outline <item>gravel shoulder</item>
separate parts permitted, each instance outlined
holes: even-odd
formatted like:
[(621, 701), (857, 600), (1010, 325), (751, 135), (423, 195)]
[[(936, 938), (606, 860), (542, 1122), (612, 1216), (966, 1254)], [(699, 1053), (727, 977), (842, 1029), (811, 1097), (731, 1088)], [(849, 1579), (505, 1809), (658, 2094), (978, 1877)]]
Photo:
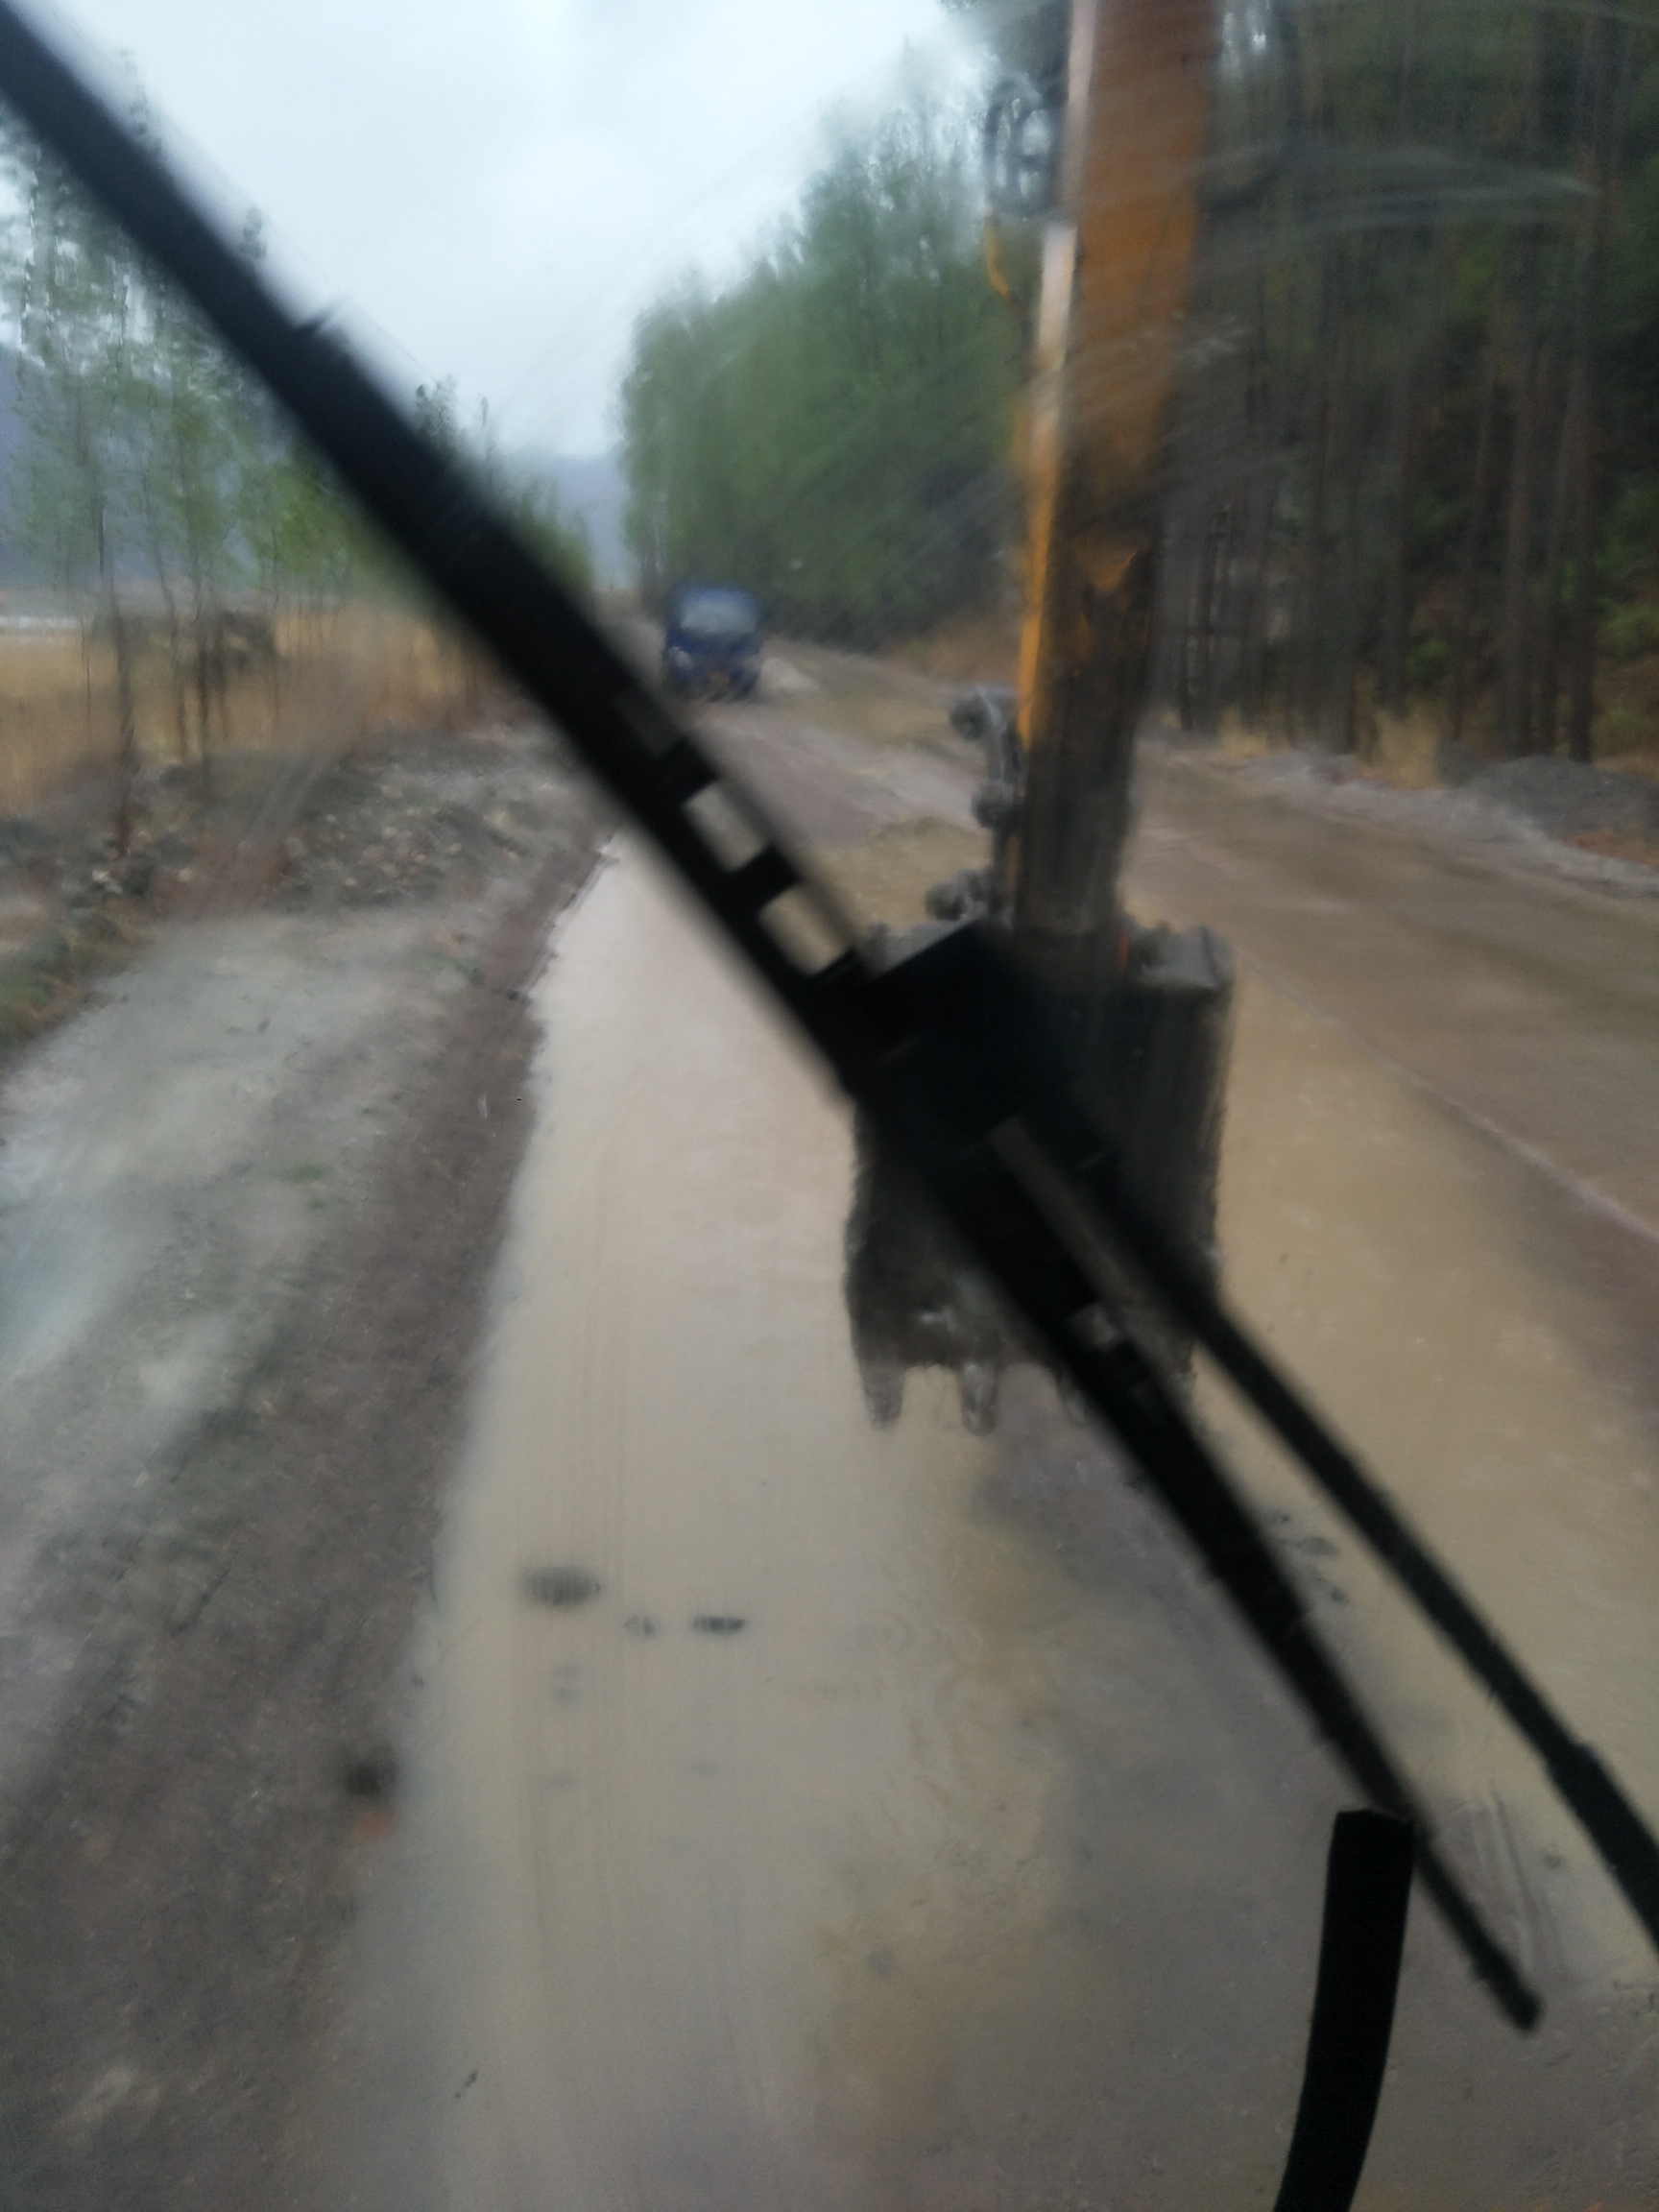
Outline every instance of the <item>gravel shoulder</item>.
[(1299, 750), (1277, 751), (1246, 759), (1229, 757), (1214, 747), (1164, 741), (1149, 748), (1151, 760), (1226, 781), (1242, 797), (1265, 798), (1455, 848), (1463, 858), (1512, 871), (1540, 873), (1597, 891), (1641, 898), (1659, 897), (1659, 788), (1645, 778), (1558, 758), (1529, 757), (1487, 766), (1457, 787), (1405, 789), (1365, 772), (1348, 757)]
[[(554, 915), (588, 878), (609, 824), (535, 732), (503, 729), (469, 738), (407, 734), (358, 757), (238, 793), (245, 835), (204, 816), (143, 877), (96, 887), (85, 910), (109, 917), (101, 964), (75, 970), (57, 1027), (13, 1051), (0, 1094), (0, 1369), (8, 1405), (0, 1530), (0, 2199), (11, 2207), (258, 2205), (287, 2201), (275, 2165), (332, 1947), (351, 1905), (354, 1856), (388, 1816), (397, 1785), (387, 1699), (424, 1575), (507, 1193), (528, 1126), (525, 1082), (534, 1037), (526, 998)], [(73, 914), (60, 867), (46, 883), (38, 835), (23, 893)]]

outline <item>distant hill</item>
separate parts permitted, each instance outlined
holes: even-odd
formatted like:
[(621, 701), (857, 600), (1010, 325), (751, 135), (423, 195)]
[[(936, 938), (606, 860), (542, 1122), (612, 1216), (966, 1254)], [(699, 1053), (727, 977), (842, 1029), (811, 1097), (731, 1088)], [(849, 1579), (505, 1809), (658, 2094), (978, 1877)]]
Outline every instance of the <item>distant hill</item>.
[(595, 582), (603, 586), (618, 587), (632, 581), (633, 565), (623, 538), (622, 521), (627, 487), (616, 455), (565, 456), (527, 452), (519, 457), (526, 470), (550, 484), (563, 509), (581, 518), (587, 531), (594, 564)]

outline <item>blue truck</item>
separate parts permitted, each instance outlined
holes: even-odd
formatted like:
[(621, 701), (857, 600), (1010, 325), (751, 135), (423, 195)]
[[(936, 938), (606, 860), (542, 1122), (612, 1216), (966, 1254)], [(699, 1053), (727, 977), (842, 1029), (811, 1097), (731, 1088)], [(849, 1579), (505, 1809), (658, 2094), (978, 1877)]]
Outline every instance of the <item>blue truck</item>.
[(758, 680), (763, 637), (763, 615), (759, 603), (750, 591), (728, 586), (699, 584), (683, 587), (670, 596), (665, 611), (662, 672), (664, 684), (671, 692), (684, 697), (723, 695), (746, 698), (754, 692)]

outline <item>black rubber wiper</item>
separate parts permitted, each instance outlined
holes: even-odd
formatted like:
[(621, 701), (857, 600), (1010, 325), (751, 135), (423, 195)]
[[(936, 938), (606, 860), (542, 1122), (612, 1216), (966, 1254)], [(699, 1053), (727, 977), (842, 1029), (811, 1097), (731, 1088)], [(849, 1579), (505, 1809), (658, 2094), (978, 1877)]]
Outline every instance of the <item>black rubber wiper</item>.
[(1336, 1815), (1330, 1846), (1318, 1967), (1301, 2099), (1275, 2212), (1348, 2212), (1358, 2189), (1382, 2089), (1401, 1971), (1412, 1863), (1412, 1839), (1400, 1823), (1374, 1813), (1351, 1812)]
[(1598, 1760), (1571, 1736), (1523, 1672), (1347, 1454), (1154, 1231), (1061, 1091), (1032, 1079), (1042, 1056), (1015, 1045), (1032, 1027), (1022, 986), (988, 942), (962, 932), (879, 977), (860, 958), (849, 922), (790, 858), (755, 802), (721, 774), (453, 464), (428, 445), (323, 325), (298, 324), (167, 173), (8, 3), (0, 0), (0, 92), (268, 385), (378, 524), (565, 734), (835, 1070), (838, 1078), (1136, 1460), (1319, 1730), (1374, 1803), (1412, 1823), (1419, 1874), (1473, 1965), (1513, 2021), (1530, 2026), (1539, 2002), (1431, 1844), (1428, 1823), (1376, 1728), (1310, 1622), (1296, 1588), (1167, 1382), (1108, 1315), (1091, 1251), (1102, 1241), (1129, 1256), (1350, 1517), (1528, 1740), (1659, 1948), (1659, 1843)]

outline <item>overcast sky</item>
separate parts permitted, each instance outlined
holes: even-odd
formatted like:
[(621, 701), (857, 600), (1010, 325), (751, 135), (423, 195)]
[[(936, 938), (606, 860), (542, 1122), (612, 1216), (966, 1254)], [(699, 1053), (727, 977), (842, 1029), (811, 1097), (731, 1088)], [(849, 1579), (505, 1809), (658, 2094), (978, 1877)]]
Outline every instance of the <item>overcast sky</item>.
[(718, 276), (785, 206), (825, 151), (824, 117), (838, 106), (879, 107), (918, 73), (961, 83), (974, 64), (937, 0), (76, 0), (59, 10), (33, 8), (43, 28), (84, 57), (131, 56), (151, 100), (231, 204), (259, 206), (308, 308), (338, 305), (401, 384), (454, 373), (469, 403), (487, 396), (505, 443), (582, 454), (613, 443), (611, 407), (634, 315), (682, 267), (696, 262)]

